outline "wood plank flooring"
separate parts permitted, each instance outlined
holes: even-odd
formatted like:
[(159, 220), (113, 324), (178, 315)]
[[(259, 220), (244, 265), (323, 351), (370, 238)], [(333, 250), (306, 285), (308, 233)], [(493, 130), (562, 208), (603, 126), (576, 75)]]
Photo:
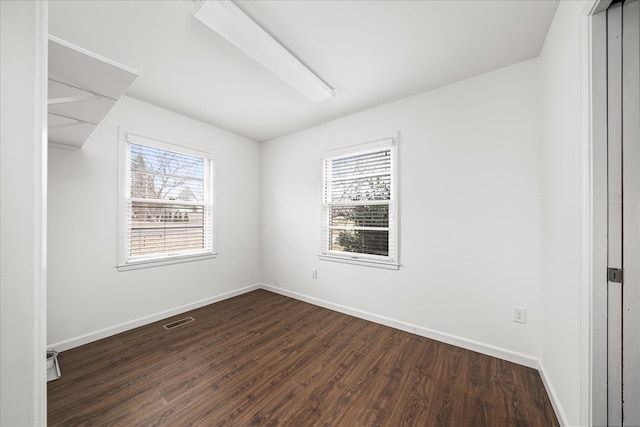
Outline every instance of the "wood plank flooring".
[[(262, 290), (259, 290), (64, 352), (58, 355), (63, 377), (48, 384), (48, 426), (259, 426), (558, 426), (557, 421), (537, 371), (532, 369), (311, 305)], [(196, 320), (167, 332), (162, 325), (189, 316)]]

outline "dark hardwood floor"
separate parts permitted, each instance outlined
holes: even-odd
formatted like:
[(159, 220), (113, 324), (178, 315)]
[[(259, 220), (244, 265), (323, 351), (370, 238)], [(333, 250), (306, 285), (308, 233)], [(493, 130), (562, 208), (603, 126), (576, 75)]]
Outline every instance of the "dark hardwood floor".
[[(61, 353), (59, 359), (63, 377), (48, 384), (48, 426), (104, 425), (123, 426), (223, 426), (281, 425), (285, 426), (554, 426), (558, 424), (540, 377), (536, 370), (428, 339), (267, 292), (259, 290)], [(168, 331), (162, 325), (187, 316), (195, 317), (195, 321)]]

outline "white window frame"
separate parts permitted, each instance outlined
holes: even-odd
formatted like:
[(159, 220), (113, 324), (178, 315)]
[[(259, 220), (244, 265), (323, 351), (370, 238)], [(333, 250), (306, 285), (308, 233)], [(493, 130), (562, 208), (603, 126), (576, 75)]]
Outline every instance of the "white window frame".
[[(120, 128), (119, 137), (120, 142), (119, 147), (119, 198), (120, 202), (119, 211), (119, 251), (117, 269), (123, 271), (209, 259), (217, 257), (216, 230), (217, 211), (216, 176), (216, 163), (213, 153), (189, 147), (182, 144), (173, 142), (135, 130)], [(145, 145), (166, 150), (204, 158), (210, 162), (210, 170), (209, 197), (205, 199), (205, 203), (210, 212), (208, 230), (210, 234), (211, 248), (196, 253), (180, 254), (162, 254), (145, 257), (138, 257), (131, 259), (128, 252), (129, 246), (129, 229), (128, 206), (131, 201), (130, 192), (130, 143)]]
[[(398, 189), (398, 132), (393, 132), (347, 145), (334, 148), (324, 152), (322, 157), (322, 214), (321, 249), (318, 255), (320, 260), (337, 262), (395, 270), (398, 270), (400, 266), (399, 262)], [(327, 181), (325, 163), (334, 159), (351, 156), (369, 151), (377, 150), (382, 148), (389, 148), (391, 155), (391, 176), (389, 210), (389, 235), (388, 256), (365, 254), (333, 250), (329, 249), (329, 240), (330, 230), (329, 223), (330, 219), (329, 214), (332, 203), (328, 202), (326, 193)]]

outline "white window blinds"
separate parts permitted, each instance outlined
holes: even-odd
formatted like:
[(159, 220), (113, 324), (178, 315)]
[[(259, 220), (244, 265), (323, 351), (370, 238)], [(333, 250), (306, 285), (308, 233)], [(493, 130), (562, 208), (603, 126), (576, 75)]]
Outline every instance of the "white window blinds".
[(365, 144), (336, 156), (327, 157), (323, 162), (324, 188), (323, 205), (324, 209), (323, 222), (323, 254), (381, 261), (395, 263), (397, 258), (397, 244), (395, 172), (395, 147), (393, 138), (369, 144)]
[(204, 153), (199, 153), (129, 134), (127, 138), (127, 155), (128, 167), (126, 197), (126, 261), (130, 262), (212, 253), (213, 222), (212, 159)]

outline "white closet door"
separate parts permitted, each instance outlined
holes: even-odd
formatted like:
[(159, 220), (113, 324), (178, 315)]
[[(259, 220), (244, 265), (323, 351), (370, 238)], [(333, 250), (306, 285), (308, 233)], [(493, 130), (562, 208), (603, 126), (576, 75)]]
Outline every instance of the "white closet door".
[(623, 426), (640, 426), (640, 0), (628, 0), (623, 3), (622, 9), (622, 132), (623, 168), (623, 255), (624, 277), (622, 301), (622, 356)]
[(613, 5), (607, 10), (607, 27), (608, 175), (609, 208), (608, 247), (609, 278), (608, 291), (608, 369), (607, 382), (608, 396), (607, 409), (609, 426), (640, 426), (640, 0), (627, 0)]
[[(621, 41), (622, 31), (622, 4), (618, 3), (607, 9), (607, 114), (608, 118), (607, 129), (608, 169), (608, 265), (610, 272), (614, 269), (622, 272), (623, 262), (622, 239), (623, 235), (622, 224), (623, 189), (622, 184), (622, 49)], [(622, 426), (622, 293), (621, 272), (617, 278), (610, 275), (607, 288), (607, 332), (608, 338), (607, 361), (608, 365), (607, 380), (607, 412), (608, 426)]]

